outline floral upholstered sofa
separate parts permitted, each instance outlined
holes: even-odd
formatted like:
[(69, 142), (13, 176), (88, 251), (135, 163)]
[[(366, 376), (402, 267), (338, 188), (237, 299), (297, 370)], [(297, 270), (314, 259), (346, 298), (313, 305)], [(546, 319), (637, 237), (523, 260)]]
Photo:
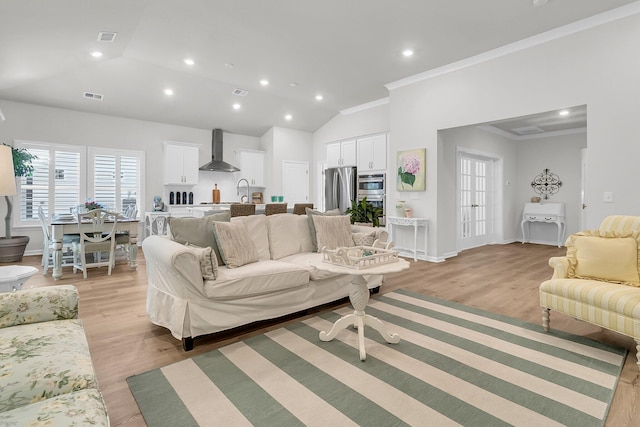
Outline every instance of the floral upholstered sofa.
[(64, 285), (29, 289), (8, 293), (0, 293), (0, 426), (33, 426), (37, 425), (56, 426), (108, 426), (109, 422), (104, 401), (98, 389), (92, 362), (82, 324), (78, 318), (78, 294), (75, 286)]

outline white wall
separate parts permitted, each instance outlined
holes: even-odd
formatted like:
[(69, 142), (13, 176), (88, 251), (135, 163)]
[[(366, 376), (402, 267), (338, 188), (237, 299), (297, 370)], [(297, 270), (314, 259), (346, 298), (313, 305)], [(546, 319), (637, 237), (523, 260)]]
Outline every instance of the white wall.
[[(442, 191), (437, 184), (439, 164), (438, 130), (586, 104), (588, 108), (588, 155), (586, 181), (587, 227), (595, 228), (606, 215), (614, 213), (636, 215), (640, 213), (640, 199), (636, 196), (639, 171), (636, 164), (640, 151), (638, 118), (640, 114), (640, 86), (636, 83), (640, 72), (640, 57), (637, 53), (637, 41), (640, 37), (640, 16), (636, 15), (489, 61), (392, 90), (390, 96), (391, 152), (419, 147), (427, 147), (427, 188), (414, 208), (416, 216), (429, 217), (431, 222), (429, 241), (430, 255), (440, 256), (450, 247), (449, 236), (439, 237), (441, 225), (448, 219), (439, 208), (438, 192)], [(601, 195), (606, 191), (614, 192), (615, 203), (604, 204)]]
[[(65, 144), (128, 149), (145, 151), (146, 172), (144, 209), (151, 210), (154, 195), (163, 195), (164, 202), (168, 204), (168, 192), (163, 185), (163, 157), (162, 142), (166, 140), (186, 142), (200, 144), (200, 160), (203, 165), (211, 159), (211, 130), (197, 129), (68, 110), (0, 100), (0, 108), (7, 119), (0, 123), (0, 141), (12, 145), (15, 139)], [(227, 174), (215, 172), (200, 172), (201, 183), (193, 188), (185, 187), (186, 192), (194, 191), (194, 202), (210, 200), (214, 181), (222, 184), (222, 198), (225, 194), (235, 195), (235, 182), (232, 178), (234, 174)], [(240, 135), (225, 134), (224, 160), (233, 164), (237, 163), (234, 154), (235, 148), (258, 148), (259, 139)], [(26, 229), (13, 229), (13, 235), (28, 235), (31, 239), (27, 249), (27, 254), (42, 250), (42, 233), (39, 226)], [(0, 198), (0, 215), (6, 215), (6, 205), (4, 198)], [(0, 227), (0, 235), (5, 236), (4, 221)]]

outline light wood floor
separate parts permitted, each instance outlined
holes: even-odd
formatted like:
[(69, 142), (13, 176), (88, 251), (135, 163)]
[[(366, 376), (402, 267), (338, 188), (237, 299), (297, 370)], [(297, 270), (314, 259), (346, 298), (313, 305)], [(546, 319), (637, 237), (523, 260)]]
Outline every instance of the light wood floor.
[[(231, 342), (278, 327), (284, 322), (293, 322), (299, 319), (289, 319), (226, 336), (196, 340), (195, 350), (187, 353), (183, 352), (180, 341), (173, 338), (166, 329), (152, 325), (147, 318), (145, 310), (146, 274), (144, 256), (140, 250), (137, 271), (132, 272), (126, 264), (118, 264), (110, 277), (106, 275), (106, 268), (91, 269), (87, 280), (83, 280), (81, 274), (74, 275), (68, 267), (64, 269), (65, 277), (56, 283), (49, 272), (48, 276), (34, 275), (24, 287), (38, 287), (59, 284), (74, 284), (80, 292), (80, 317), (83, 321), (99, 383), (109, 411), (112, 426), (145, 426), (144, 421), (126, 383), (127, 377), (203, 353)], [(457, 302), (539, 324), (541, 315), (538, 300), (538, 287), (540, 282), (549, 278), (552, 271), (547, 262), (549, 257), (563, 255), (565, 250), (550, 246), (514, 243), (507, 245), (495, 245), (465, 251), (458, 256), (438, 264), (421, 261), (412, 262), (409, 270), (387, 276), (382, 293), (401, 288)], [(636, 364), (635, 345), (632, 339), (552, 312), (552, 327), (623, 347), (629, 350), (606, 425), (611, 426), (640, 426), (640, 375)], [(24, 257), (22, 264), (39, 267), (40, 257)]]

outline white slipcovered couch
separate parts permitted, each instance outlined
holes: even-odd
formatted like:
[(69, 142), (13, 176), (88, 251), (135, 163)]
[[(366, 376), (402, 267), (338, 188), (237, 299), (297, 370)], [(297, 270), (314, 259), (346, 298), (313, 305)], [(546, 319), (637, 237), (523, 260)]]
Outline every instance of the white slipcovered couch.
[[(309, 264), (321, 260), (323, 255), (314, 250), (314, 237), (324, 240), (328, 237), (311, 225), (315, 221), (327, 221), (323, 215), (297, 215), (286, 213), (268, 216), (256, 215), (232, 218), (229, 225), (246, 228), (250, 243), (218, 231), (217, 241), (212, 229), (219, 223), (214, 216), (201, 218), (173, 219), (170, 226), (172, 238), (152, 236), (145, 239), (142, 246), (146, 259), (148, 279), (147, 312), (152, 323), (169, 329), (174, 337), (182, 340), (185, 351), (192, 350), (194, 338), (259, 321), (280, 317), (348, 297), (350, 276), (321, 271)], [(202, 264), (202, 250), (188, 245), (216, 247), (220, 238), (231, 240), (242, 248), (255, 248), (257, 260), (232, 268), (227, 265), (218, 265), (214, 280)], [(384, 229), (349, 225), (348, 218), (342, 217), (345, 221), (331, 220), (336, 228), (323, 229), (339, 235), (343, 242), (347, 239), (351, 246), (365, 243), (372, 244), (374, 240), (385, 242), (388, 236)], [(364, 275), (369, 289), (378, 289), (382, 282), (383, 275)], [(192, 223), (192, 230), (185, 234), (184, 222)], [(223, 254), (232, 250), (220, 247)], [(225, 262), (218, 257), (218, 264)], [(326, 242), (318, 241), (321, 247)]]

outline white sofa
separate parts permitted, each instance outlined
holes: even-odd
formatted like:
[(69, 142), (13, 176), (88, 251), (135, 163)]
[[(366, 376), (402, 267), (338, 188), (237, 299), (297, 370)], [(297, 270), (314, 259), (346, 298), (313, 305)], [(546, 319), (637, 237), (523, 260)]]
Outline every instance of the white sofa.
[[(323, 255), (314, 251), (314, 238), (311, 216), (286, 213), (268, 216), (258, 215), (232, 218), (231, 223), (241, 222), (246, 228), (258, 255), (259, 260), (234, 268), (219, 264), (215, 280), (204, 280), (197, 249), (165, 237), (151, 236), (145, 239), (142, 246), (146, 259), (148, 279), (147, 312), (152, 323), (168, 328), (174, 337), (182, 340), (185, 351), (192, 350), (194, 338), (259, 321), (280, 317), (348, 297), (350, 276), (321, 271), (310, 265), (310, 261), (320, 261)], [(375, 239), (384, 242), (388, 238), (385, 229), (357, 226), (347, 226), (349, 242), (354, 235), (359, 244), (363, 238), (370, 243)], [(384, 279), (381, 275), (364, 275), (369, 289), (377, 290)], [(204, 235), (213, 222), (210, 217), (188, 219), (206, 221), (196, 225)], [(182, 232), (182, 241), (187, 240)], [(202, 239), (198, 246), (204, 246)]]

